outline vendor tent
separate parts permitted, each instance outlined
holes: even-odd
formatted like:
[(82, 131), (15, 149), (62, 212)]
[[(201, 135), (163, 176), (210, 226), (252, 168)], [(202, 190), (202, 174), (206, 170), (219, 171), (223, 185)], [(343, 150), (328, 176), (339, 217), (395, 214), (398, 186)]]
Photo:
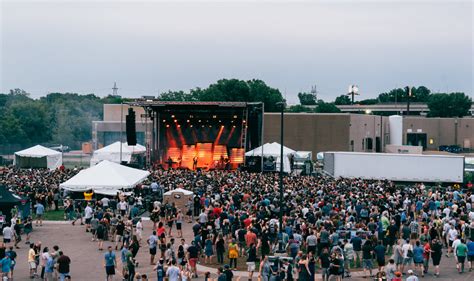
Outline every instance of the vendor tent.
[(81, 171), (75, 176), (60, 185), (59, 187), (69, 191), (82, 192), (92, 189), (95, 193), (107, 195), (115, 195), (116, 193), (125, 189), (131, 189), (146, 179), (150, 173), (146, 171), (125, 166), (105, 160), (94, 166)]
[[(281, 154), (281, 144), (274, 142), (272, 143), (267, 143), (259, 147), (245, 153), (245, 156), (262, 156), (262, 152), (264, 157), (273, 157), (276, 159), (276, 163), (277, 171), (279, 171), (281, 162), (280, 158)], [(283, 146), (283, 172), (287, 173), (291, 172), (291, 168), (289, 156), (297, 152), (287, 147)]]
[(193, 198), (193, 192), (191, 191), (180, 188), (176, 188), (176, 189), (168, 191), (163, 194), (163, 202), (174, 203), (176, 207), (182, 210), (185, 210), (187, 205), (189, 202), (189, 200)]
[[(5, 222), (10, 222), (11, 216), (11, 211), (15, 206), (20, 204), (21, 198), (18, 196), (12, 193), (4, 186), (0, 186), (0, 211), (1, 215), (0, 216), (4, 216), (4, 218), (3, 218)], [(1, 220), (0, 224), (2, 224)]]
[[(121, 159), (129, 164), (132, 158), (132, 155), (137, 154), (145, 154), (146, 149), (143, 145), (138, 144), (134, 146), (130, 146), (126, 143), (116, 142), (95, 151), (94, 152), (89, 165), (93, 166), (102, 161), (105, 160), (111, 161), (116, 163), (120, 163), (120, 159)], [(120, 146), (122, 146), (122, 152), (120, 151)], [(120, 158), (120, 152), (123, 155)]]
[(41, 168), (56, 169), (62, 165), (62, 153), (42, 146), (41, 145), (37, 145), (30, 148), (20, 151), (13, 153), (15, 154), (14, 163), (16, 167), (21, 168)]

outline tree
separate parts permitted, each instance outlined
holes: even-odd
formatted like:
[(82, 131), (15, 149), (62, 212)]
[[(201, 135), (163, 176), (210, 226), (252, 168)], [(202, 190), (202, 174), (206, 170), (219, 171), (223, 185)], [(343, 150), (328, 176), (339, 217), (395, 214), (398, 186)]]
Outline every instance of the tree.
[(339, 96), (335, 99), (335, 100), (334, 104), (337, 105), (350, 105), (351, 103), (351, 98), (350, 100), (349, 96), (345, 95), (341, 95)]
[(186, 92), (180, 91), (173, 91), (169, 90), (168, 92), (163, 93), (159, 95), (158, 99), (162, 100), (163, 101), (191, 101), (191, 95), (184, 93)]
[(275, 103), (277, 103), (284, 100), (279, 90), (270, 87), (260, 80), (250, 80), (246, 81), (235, 79), (222, 79), (204, 89), (199, 88), (191, 89), (189, 93), (181, 91), (169, 91), (160, 95), (158, 99), (166, 101), (216, 101), (239, 102), (263, 102), (265, 105), (265, 110), (270, 112), (279, 110)]
[(448, 94), (444, 93), (431, 94), (428, 103), (429, 110), (428, 117), (461, 117), (469, 115), (469, 110), (472, 104), (472, 99), (463, 93), (457, 93)]
[(314, 111), (318, 113), (337, 113), (341, 112), (334, 103), (327, 103), (321, 100), (317, 102), (319, 103), (318, 104)]
[(287, 108), (288, 113), (289, 112), (297, 113), (306, 112), (311, 112), (312, 110), (312, 109), (307, 107), (303, 105), (294, 105)]
[(316, 96), (310, 93), (300, 93), (302, 92), (298, 93), (298, 97), (301, 105), (315, 105), (317, 104), (317, 100)]

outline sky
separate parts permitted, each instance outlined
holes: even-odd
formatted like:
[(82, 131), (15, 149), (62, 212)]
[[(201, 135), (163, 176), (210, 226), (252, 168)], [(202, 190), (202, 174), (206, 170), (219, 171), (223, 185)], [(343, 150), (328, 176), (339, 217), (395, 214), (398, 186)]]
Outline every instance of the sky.
[(376, 97), (380, 93), (398, 87), (424, 85), (436, 92), (448, 92), (461, 91), (473, 97), (473, 38), (474, 26), (472, 1), (390, 1), (386, 0), (370, 1), (221, 1), (76, 1), (72, 0), (54, 1), (0, 0), (1, 45), (0, 50), (0, 91), (5, 93), (14, 88), (24, 89), (35, 98), (53, 92), (95, 93), (100, 96), (111, 94), (113, 83), (117, 82), (119, 94), (126, 97), (155, 96), (167, 90), (187, 90), (197, 87), (204, 88), (222, 78), (259, 79), (280, 90), (290, 103), (297, 103), (297, 92), (308, 91), (316, 84), (320, 98), (331, 102), (336, 96), (346, 93), (350, 83), (360, 87), (360, 99)]

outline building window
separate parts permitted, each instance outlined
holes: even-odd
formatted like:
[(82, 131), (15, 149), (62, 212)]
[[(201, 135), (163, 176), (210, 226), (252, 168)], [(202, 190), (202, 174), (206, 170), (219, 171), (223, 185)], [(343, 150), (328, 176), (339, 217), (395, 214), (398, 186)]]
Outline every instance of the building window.
[(368, 151), (372, 151), (373, 149), (373, 139), (371, 138), (367, 138), (365, 139), (366, 145), (366, 150)]

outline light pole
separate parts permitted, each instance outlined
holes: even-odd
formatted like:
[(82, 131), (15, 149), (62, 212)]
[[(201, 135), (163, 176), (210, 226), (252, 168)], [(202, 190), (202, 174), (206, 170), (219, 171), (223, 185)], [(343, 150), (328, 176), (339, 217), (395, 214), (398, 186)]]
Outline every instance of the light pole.
[(286, 105), (284, 101), (276, 103), (281, 107), (281, 118), (280, 123), (281, 121), (280, 132), (280, 161), (279, 184), (280, 197), (279, 201), (280, 205), (279, 216), (279, 244), (278, 253), (284, 253), (283, 236), (283, 208), (284, 204), (283, 180), (283, 165), (284, 163), (283, 158), (284, 136), (284, 112)]
[(407, 110), (406, 114), (407, 116), (410, 115), (410, 100), (412, 96), (412, 88), (408, 86), (406, 87), (407, 97)]

